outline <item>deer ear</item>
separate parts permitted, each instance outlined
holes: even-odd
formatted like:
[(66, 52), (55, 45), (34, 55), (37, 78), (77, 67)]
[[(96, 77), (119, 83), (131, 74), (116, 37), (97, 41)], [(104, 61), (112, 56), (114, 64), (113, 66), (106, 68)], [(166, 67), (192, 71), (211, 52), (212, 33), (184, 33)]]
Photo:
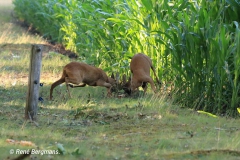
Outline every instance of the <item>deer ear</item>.
[(113, 72), (111, 75), (111, 78), (115, 79), (114, 74)]
[(126, 81), (126, 76), (127, 75), (123, 74), (122, 79), (123, 84), (127, 84), (126, 83), (127, 79)]

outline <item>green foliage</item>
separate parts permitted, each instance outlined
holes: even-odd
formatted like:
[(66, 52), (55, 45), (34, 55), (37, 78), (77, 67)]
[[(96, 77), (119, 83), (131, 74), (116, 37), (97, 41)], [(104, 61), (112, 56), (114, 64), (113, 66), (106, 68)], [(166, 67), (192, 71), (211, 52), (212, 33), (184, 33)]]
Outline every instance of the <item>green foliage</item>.
[[(40, 151), (51, 150), (58, 154), (34, 154), (34, 159), (59, 159), (64, 160), (95, 159), (99, 160), (114, 159), (159, 159), (159, 157), (166, 159), (237, 159), (240, 155), (239, 151), (240, 145), (239, 127), (240, 119), (228, 118), (219, 116), (214, 119), (210, 113), (200, 114), (192, 110), (173, 105), (170, 99), (166, 99), (159, 94), (154, 95), (149, 91), (145, 96), (141, 96), (134, 98), (129, 97), (119, 98), (116, 97), (106, 98), (106, 88), (85, 86), (87, 87), (69, 89), (74, 98), (69, 99), (65, 84), (56, 88), (53, 95), (54, 97), (53, 101), (49, 101), (49, 95), (50, 85), (61, 76), (63, 66), (70, 61), (68, 57), (52, 52), (45, 54), (42, 60), (41, 78), (40, 82), (44, 84), (39, 91), (39, 95), (44, 100), (38, 103), (37, 125), (28, 121), (24, 121), (24, 116), (29, 69), (31, 45), (18, 45), (14, 47), (6, 49), (6, 45), (1, 52), (0, 61), (1, 82), (0, 85), (0, 153), (1, 151), (0, 159), (16, 159), (20, 154), (10, 154), (9, 151), (19, 149), (34, 149)], [(17, 143), (7, 143), (6, 139), (11, 139), (15, 141), (27, 141), (32, 142), (35, 146), (23, 146)]]
[(150, 56), (152, 59), (158, 75), (164, 83), (164, 88), (169, 89), (173, 84), (175, 100), (180, 103), (188, 107), (213, 113), (232, 115), (237, 115), (236, 109), (240, 103), (240, 85), (239, 81), (240, 59), (240, 36), (239, 29), (240, 15), (239, 2), (235, 0), (214, 1), (210, 0), (203, 1), (199, 0), (194, 1), (178, 0), (174, 1), (164, 0), (160, 1), (152, 0), (143, 0), (139, 1), (131, 0), (83, 0), (55, 0), (51, 1), (47, 0), (37, 0), (33, 1), (23, 0), (14, 0), (15, 10), (18, 16), (34, 26), (43, 34), (66, 45), (66, 47), (79, 53), (87, 63), (94, 64), (105, 69), (107, 71), (116, 71), (129, 74), (129, 61), (131, 56), (138, 52), (142, 52)]

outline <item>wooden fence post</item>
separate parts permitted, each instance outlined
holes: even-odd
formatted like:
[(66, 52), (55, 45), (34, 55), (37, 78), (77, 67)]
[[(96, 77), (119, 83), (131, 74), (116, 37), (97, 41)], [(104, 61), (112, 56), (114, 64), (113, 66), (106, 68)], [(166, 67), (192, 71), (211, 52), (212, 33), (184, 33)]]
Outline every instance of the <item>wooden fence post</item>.
[(36, 121), (37, 119), (38, 101), (39, 95), (40, 77), (41, 68), (42, 58), (42, 45), (32, 45), (32, 47), (30, 59), (29, 75), (28, 80), (28, 89), (26, 102), (25, 115), (25, 119), (31, 120), (32, 121)]

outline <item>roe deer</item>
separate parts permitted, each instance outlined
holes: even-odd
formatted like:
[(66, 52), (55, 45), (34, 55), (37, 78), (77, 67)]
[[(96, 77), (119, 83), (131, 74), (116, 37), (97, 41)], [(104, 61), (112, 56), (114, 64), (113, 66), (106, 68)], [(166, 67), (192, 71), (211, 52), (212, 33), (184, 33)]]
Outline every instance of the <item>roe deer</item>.
[(147, 89), (147, 83), (150, 83), (152, 89), (156, 94), (156, 88), (154, 84), (153, 80), (150, 76), (150, 68), (152, 69), (155, 77), (156, 77), (158, 84), (160, 84), (160, 82), (156, 74), (150, 58), (144, 54), (140, 53), (133, 55), (131, 62), (130, 63), (130, 70), (132, 74), (131, 78), (129, 78), (128, 82), (126, 82), (123, 86), (124, 91), (130, 95), (136, 89), (141, 86), (144, 90), (144, 95)]
[[(112, 78), (107, 76), (105, 72), (101, 69), (84, 63), (74, 62), (70, 62), (70, 63), (66, 65), (63, 69), (62, 77), (51, 85), (50, 94), (50, 100), (52, 100), (52, 97), (53, 89), (57, 86), (65, 82), (66, 84), (69, 95), (71, 98), (71, 95), (69, 91), (69, 86), (73, 88), (74, 87), (85, 87), (86, 85), (93, 86), (102, 86), (107, 88), (107, 95), (110, 96), (111, 94), (111, 87), (115, 84), (115, 80)], [(76, 85), (71, 85), (74, 84)]]

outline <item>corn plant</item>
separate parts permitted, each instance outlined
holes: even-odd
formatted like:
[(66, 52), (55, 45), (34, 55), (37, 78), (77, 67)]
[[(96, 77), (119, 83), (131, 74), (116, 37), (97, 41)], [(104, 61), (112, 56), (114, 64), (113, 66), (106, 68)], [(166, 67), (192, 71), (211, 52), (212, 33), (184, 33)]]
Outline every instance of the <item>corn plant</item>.
[(172, 93), (176, 103), (180, 103), (184, 106), (213, 113), (232, 115), (238, 115), (236, 110), (240, 102), (239, 97), (240, 93), (239, 86), (239, 67), (240, 63), (239, 42), (240, 2), (237, 0), (218, 0), (214, 1), (208, 0), (204, 1), (200, 0), (177, 0), (173, 1), (167, 0), (158, 1), (154, 0), (73, 0), (55, 0), (51, 1), (47, 0), (37, 0), (33, 1), (21, 0), (14, 0), (15, 10), (18, 16), (30, 23), (42, 33), (54, 40), (64, 44), (68, 48), (78, 53), (83, 61), (99, 66), (107, 71), (116, 71), (129, 74), (129, 65), (130, 59), (136, 52), (142, 52), (151, 57), (159, 78), (163, 81), (163, 86), (167, 89), (173, 86)]

